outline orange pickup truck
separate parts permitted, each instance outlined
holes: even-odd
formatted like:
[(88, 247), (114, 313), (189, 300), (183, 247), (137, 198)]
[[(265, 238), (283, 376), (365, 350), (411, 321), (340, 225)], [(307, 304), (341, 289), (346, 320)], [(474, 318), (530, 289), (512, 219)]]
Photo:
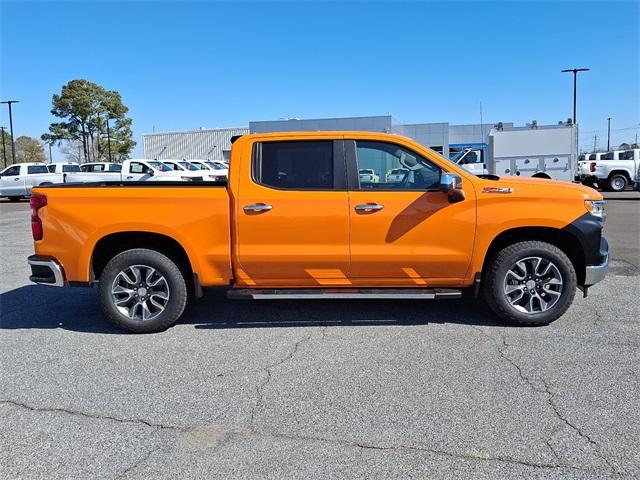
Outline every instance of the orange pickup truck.
[(474, 176), (429, 149), (398, 135), (346, 132), (254, 134), (234, 138), (228, 182), (186, 183), (155, 182), (60, 185), (34, 188), (31, 200), (35, 255), (29, 257), (33, 282), (58, 286), (92, 286), (97, 283), (103, 311), (112, 322), (131, 332), (157, 332), (172, 326), (181, 316), (189, 298), (202, 296), (202, 287), (228, 286), (229, 297), (248, 299), (315, 299), (319, 298), (444, 299), (460, 298), (464, 290), (484, 299), (501, 320), (518, 325), (546, 325), (561, 316), (570, 305), (578, 287), (586, 294), (588, 287), (603, 279), (608, 268), (608, 245), (601, 233), (605, 217), (603, 197), (592, 188), (544, 179)]

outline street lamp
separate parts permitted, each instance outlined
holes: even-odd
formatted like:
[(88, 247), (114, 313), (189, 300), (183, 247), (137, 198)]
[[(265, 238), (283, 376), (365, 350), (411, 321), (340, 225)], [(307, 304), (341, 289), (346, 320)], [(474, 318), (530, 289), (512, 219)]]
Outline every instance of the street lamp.
[(576, 100), (577, 78), (577, 73), (591, 70), (588, 68), (575, 68), (571, 69), (565, 69), (560, 71), (563, 73), (573, 72), (573, 124), (575, 125), (577, 124), (576, 113)]
[(607, 118), (608, 122), (608, 126), (607, 145), (607, 151), (610, 151), (610, 136), (611, 128), (610, 130), (611, 124), (611, 117), (609, 117)]
[(15, 164), (16, 162), (15, 150), (14, 137), (12, 117), (12, 104), (15, 103), (19, 103), (19, 101), (13, 100), (8, 100), (6, 101), (0, 101), (0, 103), (9, 105), (8, 106), (10, 125), (10, 130), (12, 150), (12, 163)]

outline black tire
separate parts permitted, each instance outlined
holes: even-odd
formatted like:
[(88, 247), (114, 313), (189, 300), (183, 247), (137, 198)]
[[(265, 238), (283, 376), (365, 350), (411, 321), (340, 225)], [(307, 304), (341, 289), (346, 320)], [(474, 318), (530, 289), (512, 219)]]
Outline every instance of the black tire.
[[(518, 326), (540, 326), (547, 325), (562, 316), (572, 303), (576, 291), (577, 281), (575, 270), (573, 265), (565, 253), (554, 245), (540, 241), (524, 241), (507, 246), (497, 253), (490, 262), (484, 281), (484, 297), (488, 305), (501, 320), (507, 323)], [(530, 257), (537, 257), (542, 258), (544, 262), (552, 262), (558, 270), (562, 278), (563, 283), (561, 293), (555, 303), (545, 311), (530, 313), (520, 311), (509, 303), (505, 290), (505, 283), (508, 272), (517, 261), (522, 260)]]
[(20, 196), (9, 196), (8, 198), (10, 202), (16, 202), (20, 201), (22, 197)]
[[(99, 290), (100, 302), (104, 313), (111, 322), (124, 330), (134, 333), (153, 333), (163, 331), (175, 324), (185, 310), (188, 298), (187, 286), (183, 273), (173, 260), (158, 251), (146, 249), (132, 249), (120, 253), (109, 261), (100, 275)], [(164, 309), (153, 318), (144, 320), (131, 318), (117, 309), (112, 293), (112, 288), (117, 276), (128, 268), (137, 265), (147, 266), (156, 270), (166, 281), (168, 296)]]
[(614, 174), (608, 179), (607, 186), (608, 190), (616, 192), (620, 192), (625, 190), (629, 182), (626, 176), (622, 174)]

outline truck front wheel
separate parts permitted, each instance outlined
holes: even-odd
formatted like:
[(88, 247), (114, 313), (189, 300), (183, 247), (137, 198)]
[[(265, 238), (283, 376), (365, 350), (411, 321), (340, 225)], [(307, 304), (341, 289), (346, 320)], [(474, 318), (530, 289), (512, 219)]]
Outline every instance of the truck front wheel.
[(102, 309), (109, 320), (124, 330), (135, 333), (151, 333), (163, 331), (175, 324), (184, 311), (188, 296), (186, 283), (183, 274), (174, 261), (158, 251), (146, 249), (131, 249), (118, 254), (108, 262), (100, 276), (99, 293)]
[(510, 245), (499, 251), (492, 261), (486, 274), (484, 288), (484, 296), (491, 309), (505, 322), (520, 326), (538, 326), (547, 325), (562, 316), (571, 304), (575, 294), (577, 283), (576, 274), (573, 265), (565, 253), (554, 245), (539, 241), (525, 241)]

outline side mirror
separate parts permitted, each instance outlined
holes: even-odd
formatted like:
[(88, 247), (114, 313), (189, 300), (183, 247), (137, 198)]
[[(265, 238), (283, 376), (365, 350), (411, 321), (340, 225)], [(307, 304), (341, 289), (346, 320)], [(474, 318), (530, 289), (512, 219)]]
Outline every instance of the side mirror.
[(154, 174), (154, 170), (151, 168), (147, 168), (146, 172), (149, 176), (153, 176)]
[(440, 191), (447, 194), (450, 203), (455, 203), (461, 201), (465, 199), (465, 195), (462, 186), (462, 179), (460, 175), (453, 173), (442, 173), (440, 181)]

